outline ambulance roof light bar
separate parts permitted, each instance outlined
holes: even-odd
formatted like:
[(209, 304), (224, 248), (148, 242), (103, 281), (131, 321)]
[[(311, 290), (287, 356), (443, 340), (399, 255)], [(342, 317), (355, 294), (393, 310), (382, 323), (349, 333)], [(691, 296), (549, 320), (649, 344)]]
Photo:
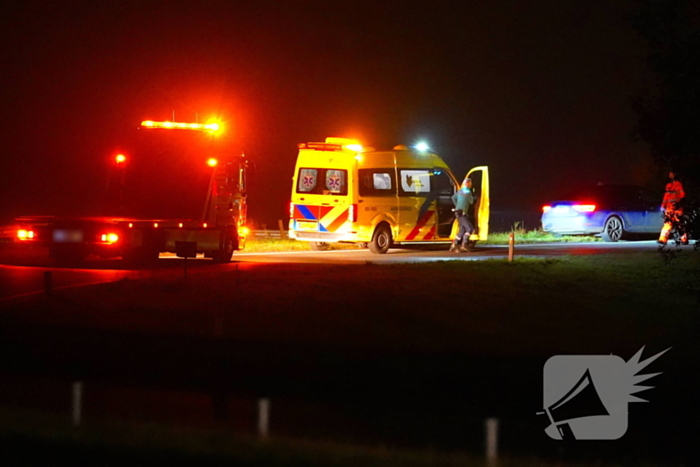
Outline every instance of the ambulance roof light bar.
[(141, 123), (141, 127), (152, 129), (158, 128), (169, 129), (179, 129), (201, 131), (217, 132), (222, 129), (222, 125), (216, 122), (206, 123), (194, 123), (172, 122), (168, 121), (162, 122), (147, 120)]
[(311, 142), (298, 144), (298, 149), (308, 149), (326, 151), (339, 151), (343, 150), (360, 153), (372, 149), (363, 147), (359, 141), (354, 139), (333, 137), (327, 137), (325, 142)]

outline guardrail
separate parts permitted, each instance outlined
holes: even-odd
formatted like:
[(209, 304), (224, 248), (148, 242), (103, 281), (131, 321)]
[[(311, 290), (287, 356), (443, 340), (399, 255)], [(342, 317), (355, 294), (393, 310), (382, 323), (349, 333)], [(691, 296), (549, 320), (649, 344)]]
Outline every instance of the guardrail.
[(285, 239), (289, 238), (287, 231), (273, 230), (254, 230), (250, 232), (250, 237), (257, 238), (268, 238)]

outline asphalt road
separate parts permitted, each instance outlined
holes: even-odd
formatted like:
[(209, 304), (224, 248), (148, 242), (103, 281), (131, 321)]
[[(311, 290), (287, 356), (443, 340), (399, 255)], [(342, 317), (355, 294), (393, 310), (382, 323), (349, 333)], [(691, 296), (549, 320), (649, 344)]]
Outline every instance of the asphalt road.
[[(151, 277), (155, 275), (172, 275), (184, 273), (184, 260), (170, 256), (162, 255), (157, 267), (146, 271), (124, 269), (119, 260), (98, 260), (89, 262), (84, 268), (57, 268), (48, 260), (35, 257), (23, 259), (0, 260), (0, 283), (0, 303), (10, 298), (44, 292), (46, 273), (50, 273), (53, 290), (68, 287), (73, 287), (96, 283), (109, 282), (127, 278)], [(508, 247), (504, 245), (477, 246), (474, 252), (457, 254), (446, 251), (444, 246), (438, 247), (403, 249), (391, 249), (386, 255), (377, 255), (365, 250), (345, 250), (258, 253), (235, 253), (232, 264), (214, 265), (204, 258), (188, 260), (188, 274), (195, 274), (200, 270), (211, 272), (213, 268), (225, 270), (235, 267), (235, 263), (246, 262), (264, 263), (385, 264), (414, 263), (436, 261), (471, 261), (508, 258)], [(535, 244), (515, 245), (514, 257), (554, 257), (566, 255), (600, 255), (616, 253), (631, 253), (659, 250), (654, 241), (638, 241), (634, 242), (603, 243), (599, 242)]]

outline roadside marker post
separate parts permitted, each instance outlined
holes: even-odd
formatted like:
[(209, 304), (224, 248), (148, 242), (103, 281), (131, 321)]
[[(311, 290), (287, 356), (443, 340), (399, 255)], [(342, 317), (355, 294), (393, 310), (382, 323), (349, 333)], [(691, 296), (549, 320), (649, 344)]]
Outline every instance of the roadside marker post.
[(184, 278), (187, 279), (187, 264), (188, 258), (196, 258), (197, 254), (197, 243), (189, 241), (175, 241), (176, 251), (176, 256), (184, 258)]
[(486, 441), (485, 445), (487, 465), (491, 466), (497, 464), (498, 452), (498, 438), (499, 422), (497, 418), (489, 418), (485, 420), (485, 435)]
[(514, 256), (514, 249), (515, 239), (514, 232), (511, 232), (509, 236), (508, 249), (508, 261), (512, 263)]
[(262, 398), (258, 400), (258, 434), (261, 439), (267, 438), (269, 434), (269, 427), (270, 405), (270, 400), (267, 398)]
[(82, 401), (83, 385), (81, 381), (75, 381), (72, 385), (72, 420), (73, 426), (77, 428), (81, 425), (82, 413)]

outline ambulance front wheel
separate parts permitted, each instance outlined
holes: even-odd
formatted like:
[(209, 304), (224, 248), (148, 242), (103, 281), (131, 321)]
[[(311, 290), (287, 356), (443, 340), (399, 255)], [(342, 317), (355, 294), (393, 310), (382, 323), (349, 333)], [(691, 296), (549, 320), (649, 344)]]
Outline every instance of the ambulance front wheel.
[(392, 237), (390, 229), (387, 225), (380, 225), (375, 231), (372, 239), (368, 246), (371, 252), (377, 254), (385, 254), (389, 249), (392, 243)]
[(325, 251), (329, 249), (330, 247), (330, 243), (324, 242), (310, 242), (310, 248), (315, 251)]

